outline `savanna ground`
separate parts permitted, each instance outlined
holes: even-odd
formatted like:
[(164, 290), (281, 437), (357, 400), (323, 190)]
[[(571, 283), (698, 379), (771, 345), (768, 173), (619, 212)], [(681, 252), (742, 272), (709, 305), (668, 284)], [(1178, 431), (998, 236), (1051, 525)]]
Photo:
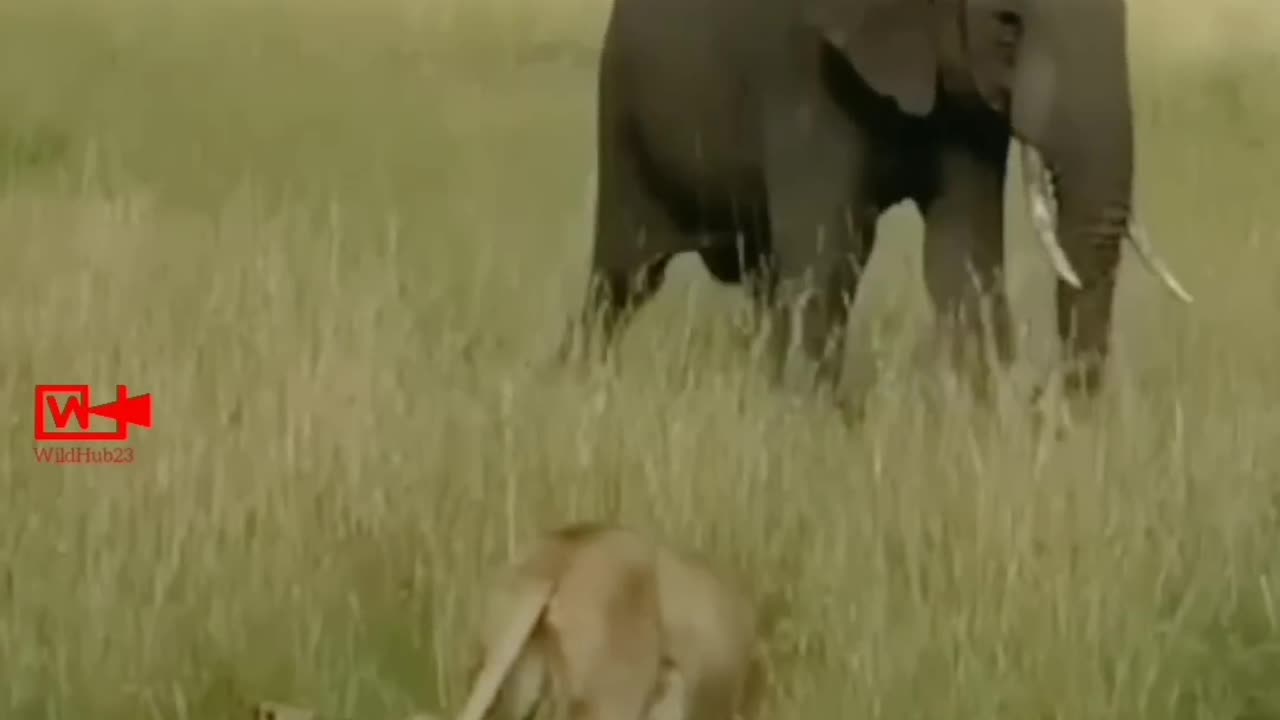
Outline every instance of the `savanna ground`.
[[(743, 300), (685, 261), (627, 338), (618, 370), (586, 376), (538, 371), (580, 295), (587, 249), (594, 65), (605, 0), (243, 1), (9, 0), (0, 6), (0, 387), (8, 419), (0, 488), (0, 718), (114, 719), (235, 717), (245, 698), (272, 698), (365, 719), (457, 706), (480, 572), (538, 528), (572, 519), (609, 518), (656, 530), (736, 571), (771, 613), (769, 718), (1280, 718), (1280, 77), (1280, 13), (1261, 0), (1215, 3), (1133, 0), (1131, 10), (1142, 207), (1154, 238), (1198, 301), (1183, 307), (1131, 260), (1123, 273), (1112, 388), (1093, 416), (1059, 439), (1035, 433), (1020, 394), (1051, 357), (1049, 268), (1028, 234), (1014, 171), (1009, 202), (1011, 278), (1025, 357), (995, 413), (975, 409), (927, 369), (929, 322), (918, 265), (919, 222), (912, 211), (892, 212), (855, 318), (849, 370), (867, 392), (867, 418), (853, 429), (821, 405), (798, 405), (765, 391), (732, 327)], [(136, 434), (132, 466), (48, 466), (33, 459), (31, 399), (34, 382), (124, 383), (155, 395), (156, 428)]]

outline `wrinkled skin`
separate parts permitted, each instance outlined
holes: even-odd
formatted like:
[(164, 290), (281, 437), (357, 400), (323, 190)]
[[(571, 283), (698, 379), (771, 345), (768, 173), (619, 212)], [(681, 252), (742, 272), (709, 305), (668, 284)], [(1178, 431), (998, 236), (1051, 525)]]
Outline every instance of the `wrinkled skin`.
[(916, 205), (925, 220), (924, 273), (927, 289), (956, 356), (1010, 362), (1014, 351), (1004, 279), (1003, 187), (1011, 138), (1039, 151), (1052, 176), (1056, 234), (1080, 284), (1057, 281), (1057, 328), (1069, 370), (1067, 387), (1096, 392), (1107, 357), (1120, 244), (1132, 215), (1133, 129), (1127, 62), (1125, 9), (1121, 0), (615, 0), (600, 59), (598, 110), (598, 185), (590, 279), (582, 314), (567, 340), (608, 348), (633, 312), (658, 289), (671, 256), (696, 250), (712, 275), (724, 283), (744, 282), (771, 318), (773, 367), (780, 378), (789, 357), (822, 382), (838, 384), (847, 316), (876, 240), (876, 221), (889, 207), (906, 200)]

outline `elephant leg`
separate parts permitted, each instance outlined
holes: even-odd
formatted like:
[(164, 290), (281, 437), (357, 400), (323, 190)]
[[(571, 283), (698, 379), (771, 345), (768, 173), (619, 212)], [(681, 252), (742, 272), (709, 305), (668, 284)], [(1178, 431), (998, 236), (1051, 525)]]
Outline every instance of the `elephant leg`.
[[(775, 104), (765, 121), (766, 174), (773, 255), (776, 260), (777, 298), (772, 314), (771, 339), (774, 379), (789, 384), (794, 362), (803, 368), (799, 373), (801, 381), (833, 389), (839, 386), (848, 315), (866, 259), (871, 251), (874, 216), (863, 201), (861, 167), (867, 147), (861, 134), (823, 92), (815, 88), (807, 97), (787, 98)], [(792, 355), (792, 345), (799, 342), (800, 355)]]
[(962, 140), (945, 143), (938, 155), (938, 189), (923, 208), (926, 227), (923, 259), (926, 284), (953, 367), (969, 378), (980, 398), (989, 396), (989, 375), (994, 365), (1004, 370), (1011, 364), (1014, 352), (1009, 304), (1005, 287), (1003, 199), (1007, 139), (983, 141)]
[(766, 259), (748, 273), (744, 279), (751, 303), (750, 325), (749, 330), (752, 337), (757, 337), (767, 326), (769, 315), (776, 302), (778, 292), (778, 275), (771, 259)]
[(660, 288), (671, 256), (690, 245), (690, 241), (638, 170), (632, 146), (621, 143), (609, 143), (607, 136), (601, 150), (597, 193), (594, 242), (585, 298), (579, 316), (566, 336), (560, 355), (565, 356), (577, 342), (587, 353), (598, 352), (600, 357), (606, 356), (631, 318)]
[(767, 231), (762, 224), (750, 226), (735, 236), (725, 235), (715, 237), (713, 242), (698, 251), (706, 269), (720, 282), (730, 284), (743, 283), (751, 301), (751, 310), (747, 331), (749, 335), (755, 336), (763, 326), (768, 310), (772, 306), (777, 284), (772, 262), (769, 256)]
[(589, 279), (587, 295), (578, 323), (583, 332), (582, 338), (586, 349), (594, 348), (603, 356), (610, 351), (628, 322), (645, 302), (652, 298), (662, 283), (671, 256), (665, 255), (635, 268), (593, 265)]

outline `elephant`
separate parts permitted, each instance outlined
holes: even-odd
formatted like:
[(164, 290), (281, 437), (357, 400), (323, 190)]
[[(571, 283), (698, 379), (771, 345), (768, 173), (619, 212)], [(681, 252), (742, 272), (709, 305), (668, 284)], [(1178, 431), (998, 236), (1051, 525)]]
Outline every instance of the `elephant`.
[(987, 368), (1009, 366), (1014, 356), (1010, 309), (1004, 285), (1004, 185), (1011, 146), (1018, 140), (1032, 226), (1055, 271), (1057, 328), (1068, 390), (1092, 397), (1100, 390), (1109, 351), (1115, 284), (1124, 239), (1175, 296), (1192, 299), (1153, 249), (1133, 204), (1134, 138), (1124, 0), (613, 0), (597, 65), (595, 232), (586, 295), (565, 344), (596, 343), (607, 352), (629, 319), (658, 290), (671, 257), (692, 250), (719, 282), (744, 285), (769, 321), (773, 376), (780, 379), (790, 359), (799, 361), (811, 383), (838, 386), (849, 311), (876, 241), (876, 220), (898, 203), (913, 202), (924, 222), (923, 271), (927, 292), (956, 357), (972, 357), (976, 346)]

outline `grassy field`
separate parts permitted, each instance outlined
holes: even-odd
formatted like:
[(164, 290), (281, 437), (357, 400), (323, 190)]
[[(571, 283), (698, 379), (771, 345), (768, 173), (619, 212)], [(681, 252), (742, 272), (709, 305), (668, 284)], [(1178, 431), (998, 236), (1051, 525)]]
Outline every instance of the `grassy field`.
[[(869, 398), (865, 423), (852, 429), (821, 406), (794, 406), (765, 391), (731, 328), (743, 300), (685, 260), (627, 338), (616, 373), (539, 374), (585, 279), (595, 57), (604, 0), (211, 0), (207, 2), (11, 0), (0, 4), (0, 346), (0, 404), (10, 409), (0, 461), (0, 718), (97, 720), (234, 717), (244, 699), (270, 698), (366, 719), (458, 706), (466, 627), (486, 567), (538, 528), (572, 519), (619, 519), (700, 549), (740, 576), (772, 616), (768, 718), (1280, 719), (1280, 77), (1280, 14), (1268, 2), (1224, 1), (1212, 17), (1190, 2), (1131, 0), (1142, 204), (1155, 240), (1198, 300), (1182, 307), (1133, 262), (1123, 274), (1113, 384), (1095, 416), (1059, 440), (1035, 435), (1013, 388), (994, 413), (976, 410), (927, 370), (929, 319), (919, 271), (919, 219), (903, 209), (892, 213), (854, 322), (849, 369)], [(32, 453), (31, 387), (40, 382), (124, 383), (155, 395), (156, 427), (135, 437), (136, 463), (113, 467), (37, 465)], [(1013, 176), (1009, 203), (1011, 287), (1023, 332), (1018, 388), (1041, 373), (1051, 350), (1049, 269), (1028, 234)]]

